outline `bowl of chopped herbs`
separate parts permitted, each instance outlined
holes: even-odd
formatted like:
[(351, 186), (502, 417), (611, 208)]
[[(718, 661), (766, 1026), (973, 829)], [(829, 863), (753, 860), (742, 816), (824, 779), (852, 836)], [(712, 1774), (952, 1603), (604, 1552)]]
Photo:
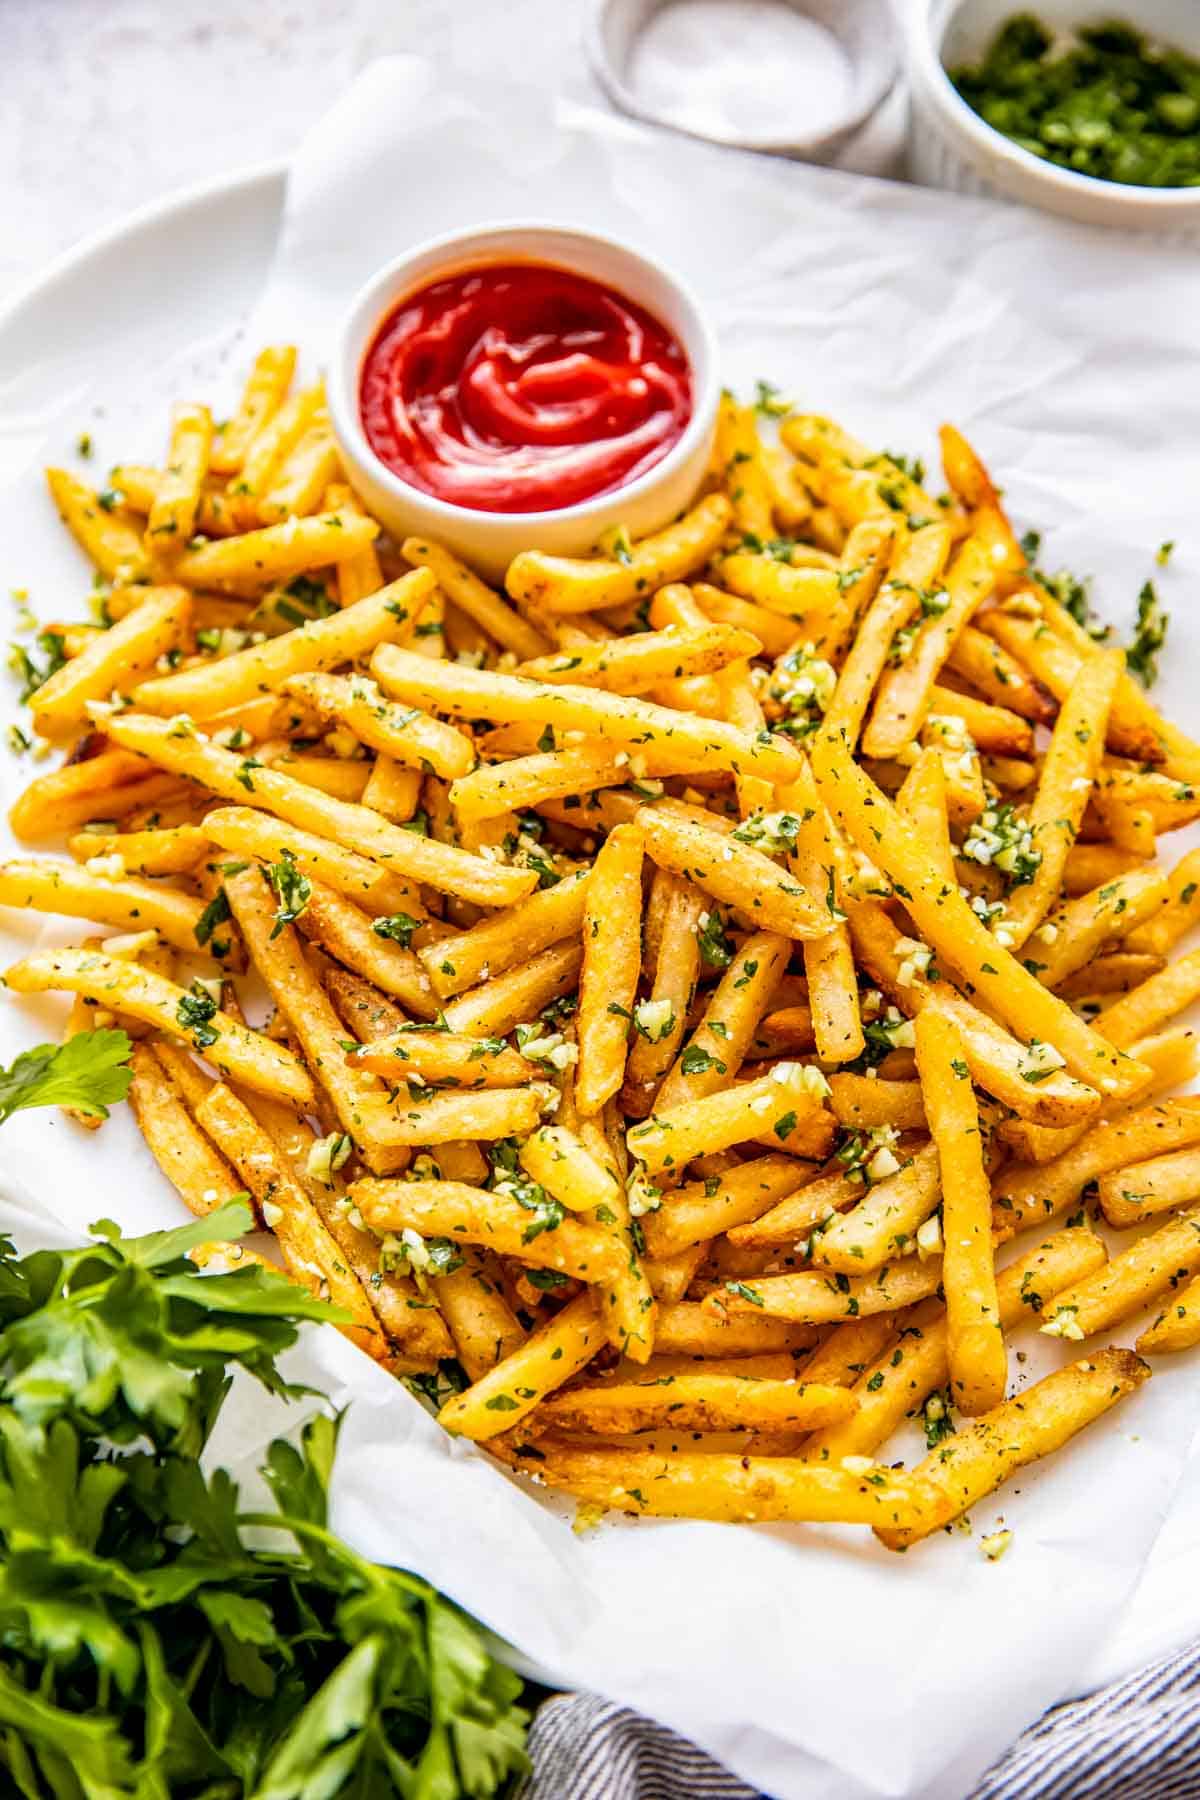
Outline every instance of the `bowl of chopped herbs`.
[(1092, 223), (1200, 235), (1200, 8), (1186, 0), (1130, 0), (1118, 15), (1077, 0), (1046, 0), (1035, 10), (1013, 11), (1010, 0), (931, 0), (911, 39), (910, 167), (916, 180), (969, 192), (998, 194)]

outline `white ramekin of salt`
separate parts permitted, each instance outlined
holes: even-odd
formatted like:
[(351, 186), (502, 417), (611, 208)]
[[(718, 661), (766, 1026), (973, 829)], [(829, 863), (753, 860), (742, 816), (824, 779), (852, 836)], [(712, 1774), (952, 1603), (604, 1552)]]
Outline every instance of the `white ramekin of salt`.
[(895, 85), (899, 68), (899, 46), (890, 0), (592, 0), (584, 34), (588, 53), (595, 74), (613, 104), (633, 117), (722, 144), (821, 162), (832, 161), (878, 112)]

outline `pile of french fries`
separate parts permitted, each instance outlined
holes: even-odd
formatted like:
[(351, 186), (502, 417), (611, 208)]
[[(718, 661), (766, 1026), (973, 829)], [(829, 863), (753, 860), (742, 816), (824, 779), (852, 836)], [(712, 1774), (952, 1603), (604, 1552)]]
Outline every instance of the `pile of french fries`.
[[(983, 463), (953, 428), (941, 433), (948, 493), (938, 498), (824, 418), (790, 413), (777, 433), (727, 397), (706, 487), (685, 516), (641, 543), (618, 531), (584, 561), (524, 551), (496, 593), (440, 542), (388, 542), (343, 481), (320, 388), (293, 390), (295, 353), (272, 347), (257, 358), (236, 415), (219, 428), (200, 404), (176, 409), (163, 467), (119, 466), (104, 492), (52, 469), (52, 497), (96, 573), (102, 621), (57, 626), (66, 661), (30, 695), (32, 727), (63, 763), (33, 779), (10, 815), (18, 839), (67, 847), (0, 867), (0, 903), (89, 921), (80, 947), (36, 950), (6, 972), (10, 991), (72, 994), (69, 1033), (118, 1022), (134, 1034), (132, 1108), (152, 1154), (195, 1214), (247, 1192), (295, 1280), (333, 1301), (362, 1349), (439, 1400), (441, 1422), (529, 1477), (595, 1508), (708, 1519), (860, 1522), (900, 1549), (948, 1525), (1138, 1388), (1154, 1355), (1200, 1341), (1200, 1094), (1168, 1099), (1196, 1074), (1194, 1035), (1171, 1021), (1200, 993), (1200, 950), (1166, 961), (1200, 914), (1200, 856), (1159, 866), (1156, 838), (1200, 816), (1200, 748), (1159, 714), (1123, 666), (1031, 572)], [(1073, 1362), (1022, 1386), (1020, 1338), (1041, 1330)], [(881, 1466), (878, 1452), (912, 1418), (932, 1447), (917, 1467)], [(1157, 1305), (1134, 1349), (1104, 1345), (1109, 1330)], [(270, 1009), (248, 1024), (238, 993), (245, 975)]]

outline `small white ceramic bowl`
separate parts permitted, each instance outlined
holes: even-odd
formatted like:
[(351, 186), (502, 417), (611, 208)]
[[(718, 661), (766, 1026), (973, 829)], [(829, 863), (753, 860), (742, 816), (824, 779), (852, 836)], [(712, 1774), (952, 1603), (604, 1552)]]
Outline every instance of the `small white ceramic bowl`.
[[(1109, 182), (1064, 169), (1021, 148), (987, 124), (959, 97), (945, 69), (979, 60), (1004, 22), (1023, 9), (1020, 0), (922, 0), (910, 28), (910, 82), (909, 173), (920, 184), (1023, 201), (1041, 209), (1088, 223), (1158, 232), (1186, 243), (1200, 238), (1200, 188), (1156, 189)], [(1157, 40), (1200, 58), (1200, 4), (1193, 0), (1040, 0), (1030, 9), (1051, 32), (1068, 32), (1080, 25), (1117, 17)]]
[[(760, 9), (760, 17), (742, 21), (731, 8), (726, 19), (705, 19), (703, 7), (694, 4), (689, 49), (674, 41), (677, 64), (672, 70), (672, 102), (646, 95), (636, 79), (639, 46), (667, 9), (670, 0), (593, 0), (584, 27), (585, 48), (594, 71), (612, 104), (633, 117), (718, 143), (821, 163), (831, 161), (878, 111), (894, 86), (900, 69), (897, 36), (891, 0), (775, 0), (777, 18)], [(687, 105), (688, 84), (700, 75), (713, 87), (707, 94), (708, 109), (729, 84), (745, 83), (746, 68), (725, 73), (723, 30), (745, 32), (747, 25), (759, 25), (755, 43), (777, 42), (776, 73), (791, 78), (796, 89), (787, 126), (702, 123)], [(844, 64), (845, 78), (839, 99), (831, 87), (822, 93), (818, 123), (805, 113), (813, 93), (804, 87), (804, 68), (797, 66), (796, 37), (786, 29), (791, 13), (807, 28), (809, 61), (817, 51), (816, 69), (828, 71), (831, 58)], [(754, 90), (761, 96), (763, 75), (759, 69)]]
[[(454, 233), (418, 246), (384, 268), (360, 291), (348, 309), (333, 346), (328, 379), (328, 400), (332, 424), (349, 478), (370, 509), (394, 535), (426, 534), (442, 540), (489, 578), (498, 579), (519, 550), (534, 548), (562, 555), (587, 554), (604, 531), (621, 524), (637, 537), (659, 529), (689, 504), (705, 473), (714, 435), (719, 397), (717, 346), (710, 325), (688, 288), (676, 277), (624, 245), (598, 234), (538, 224), (511, 223)], [(583, 274), (610, 286), (650, 311), (676, 335), (688, 358), (692, 379), (693, 414), (681, 438), (653, 468), (611, 493), (561, 509), (507, 514), (470, 509), (440, 500), (403, 480), (377, 457), (363, 431), (359, 407), (361, 366), (381, 324), (403, 297), (433, 280), (471, 267), (509, 261), (544, 264)]]

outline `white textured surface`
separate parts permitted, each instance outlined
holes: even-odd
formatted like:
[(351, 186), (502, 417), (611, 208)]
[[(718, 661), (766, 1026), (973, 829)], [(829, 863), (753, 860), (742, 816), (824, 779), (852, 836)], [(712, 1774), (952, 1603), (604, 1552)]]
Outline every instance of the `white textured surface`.
[[(445, 73), (448, 82), (491, 74), (500, 85), (512, 77), (581, 101), (606, 104), (584, 61), (580, 26), (588, 0), (253, 0), (1, 0), (4, 41), (0, 83), (0, 303), (50, 260), (82, 237), (183, 185), (287, 154), (364, 63), (387, 51), (419, 52)], [(875, 172), (893, 164), (904, 116), (897, 101), (847, 163)]]
[(3, 70), (0, 91), (0, 300), (77, 239), (178, 187), (236, 168), (286, 155), (364, 63), (387, 50), (417, 50), (453, 73), (515, 73), (583, 98), (596, 97), (579, 48), (580, 0), (216, 0), (5, 0)]

